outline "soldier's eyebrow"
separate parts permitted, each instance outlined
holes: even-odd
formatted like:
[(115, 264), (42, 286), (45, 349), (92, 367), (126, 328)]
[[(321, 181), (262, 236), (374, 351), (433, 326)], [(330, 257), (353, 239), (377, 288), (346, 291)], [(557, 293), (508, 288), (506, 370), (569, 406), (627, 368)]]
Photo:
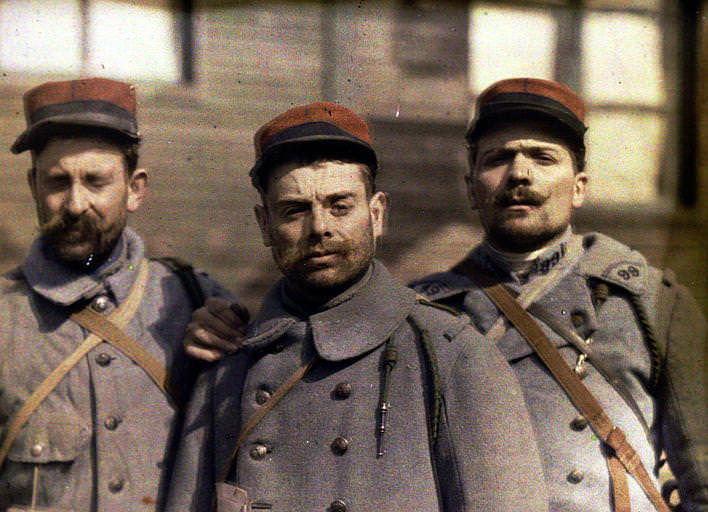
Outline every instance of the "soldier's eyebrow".
[(357, 195), (353, 192), (349, 191), (344, 191), (340, 192), (335, 192), (325, 195), (325, 201), (331, 203), (344, 199), (349, 199), (354, 197)]
[(503, 147), (493, 147), (484, 151), (480, 152), (479, 157), (480, 159), (484, 159), (490, 156), (502, 157), (503, 156), (512, 156), (516, 153), (516, 149), (514, 149)]
[[(345, 190), (330, 192), (324, 195), (317, 195), (318, 199), (328, 202), (333, 202), (337, 200), (351, 198), (356, 196), (356, 192)], [(309, 195), (290, 194), (278, 199), (274, 204), (279, 205), (283, 203), (310, 203), (312, 201)]]
[(551, 152), (556, 155), (560, 150), (552, 144), (548, 144), (541, 142), (535, 142), (532, 144), (521, 144), (520, 147), (493, 147), (483, 151), (480, 154), (480, 159), (483, 159), (489, 156), (511, 156), (520, 151), (526, 154), (534, 155), (544, 152)]
[(278, 209), (290, 206), (303, 205), (309, 205), (313, 202), (311, 200), (305, 197), (285, 197), (287, 198), (280, 199), (274, 202), (273, 205), (274, 208)]

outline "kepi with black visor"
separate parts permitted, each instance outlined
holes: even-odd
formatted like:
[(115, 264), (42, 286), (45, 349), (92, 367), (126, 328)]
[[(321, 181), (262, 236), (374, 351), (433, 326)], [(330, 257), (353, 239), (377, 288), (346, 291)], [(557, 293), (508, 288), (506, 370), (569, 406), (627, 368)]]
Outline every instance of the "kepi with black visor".
[(292, 108), (274, 118), (259, 129), (254, 136), (254, 141), (256, 161), (250, 172), (252, 183), (258, 190), (264, 190), (268, 173), (275, 167), (294, 156), (312, 153), (322, 154), (333, 158), (350, 160), (367, 165), (374, 178), (378, 167), (377, 157), (372, 145), (372, 138), (366, 122), (346, 107), (330, 102), (317, 102)]

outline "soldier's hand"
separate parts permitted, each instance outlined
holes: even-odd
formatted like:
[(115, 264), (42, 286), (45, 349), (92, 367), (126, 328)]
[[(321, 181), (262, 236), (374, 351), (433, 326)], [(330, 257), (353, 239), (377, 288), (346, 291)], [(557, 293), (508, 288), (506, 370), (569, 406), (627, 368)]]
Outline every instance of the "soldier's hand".
[(211, 362), (221, 359), (225, 354), (237, 351), (240, 347), (244, 337), (249, 316), (248, 311), (241, 304), (218, 297), (210, 297), (205, 302), (204, 306), (194, 311), (192, 315), (192, 320), (188, 325), (184, 342), (186, 353), (195, 358)]

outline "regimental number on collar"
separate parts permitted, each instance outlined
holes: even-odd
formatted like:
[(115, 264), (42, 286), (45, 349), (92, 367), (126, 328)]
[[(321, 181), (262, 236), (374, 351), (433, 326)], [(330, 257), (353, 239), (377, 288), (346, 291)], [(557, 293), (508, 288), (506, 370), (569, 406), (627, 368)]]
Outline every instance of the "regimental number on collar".
[(566, 248), (567, 244), (563, 241), (558, 249), (546, 257), (538, 257), (533, 263), (530, 273), (546, 274), (558, 264), (566, 256), (567, 250)]
[(620, 261), (610, 266), (602, 273), (602, 277), (611, 282), (626, 286), (635, 287), (641, 284), (640, 278), (643, 278), (644, 264), (634, 261)]

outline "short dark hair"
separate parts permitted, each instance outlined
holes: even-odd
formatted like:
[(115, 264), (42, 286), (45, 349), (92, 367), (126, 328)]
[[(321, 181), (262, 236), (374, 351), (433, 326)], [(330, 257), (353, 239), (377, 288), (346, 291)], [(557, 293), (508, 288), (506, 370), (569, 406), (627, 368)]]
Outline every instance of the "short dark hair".
[(365, 184), (367, 196), (371, 196), (375, 191), (375, 174), (367, 163), (363, 162), (359, 151), (350, 148), (346, 145), (333, 144), (329, 142), (325, 144), (311, 144), (303, 143), (274, 152), (260, 171), (256, 187), (263, 199), (266, 195), (270, 182), (270, 176), (275, 169), (287, 164), (296, 164), (300, 166), (305, 166), (327, 161), (359, 164)]
[(545, 116), (534, 117), (526, 113), (522, 115), (511, 115), (502, 119), (494, 121), (484, 125), (483, 129), (477, 131), (475, 136), (471, 138), (466, 138), (468, 153), (468, 160), (470, 168), (470, 172), (472, 172), (476, 158), (477, 144), (480, 137), (486, 133), (503, 126), (508, 126), (518, 122), (532, 121), (543, 122), (543, 130), (553, 137), (561, 140), (567, 147), (574, 161), (576, 174), (585, 170), (586, 162), (586, 148), (583, 140), (578, 138), (575, 134), (571, 133), (565, 126)]
[(43, 151), (50, 140), (54, 138), (66, 139), (79, 138), (93, 138), (101, 140), (117, 147), (123, 153), (126, 168), (126, 172), (128, 177), (132, 176), (138, 165), (140, 143), (114, 130), (98, 127), (94, 127), (70, 125), (57, 125), (55, 129), (49, 132), (44, 136), (33, 141), (30, 148), (32, 153), (33, 167), (36, 156)]

